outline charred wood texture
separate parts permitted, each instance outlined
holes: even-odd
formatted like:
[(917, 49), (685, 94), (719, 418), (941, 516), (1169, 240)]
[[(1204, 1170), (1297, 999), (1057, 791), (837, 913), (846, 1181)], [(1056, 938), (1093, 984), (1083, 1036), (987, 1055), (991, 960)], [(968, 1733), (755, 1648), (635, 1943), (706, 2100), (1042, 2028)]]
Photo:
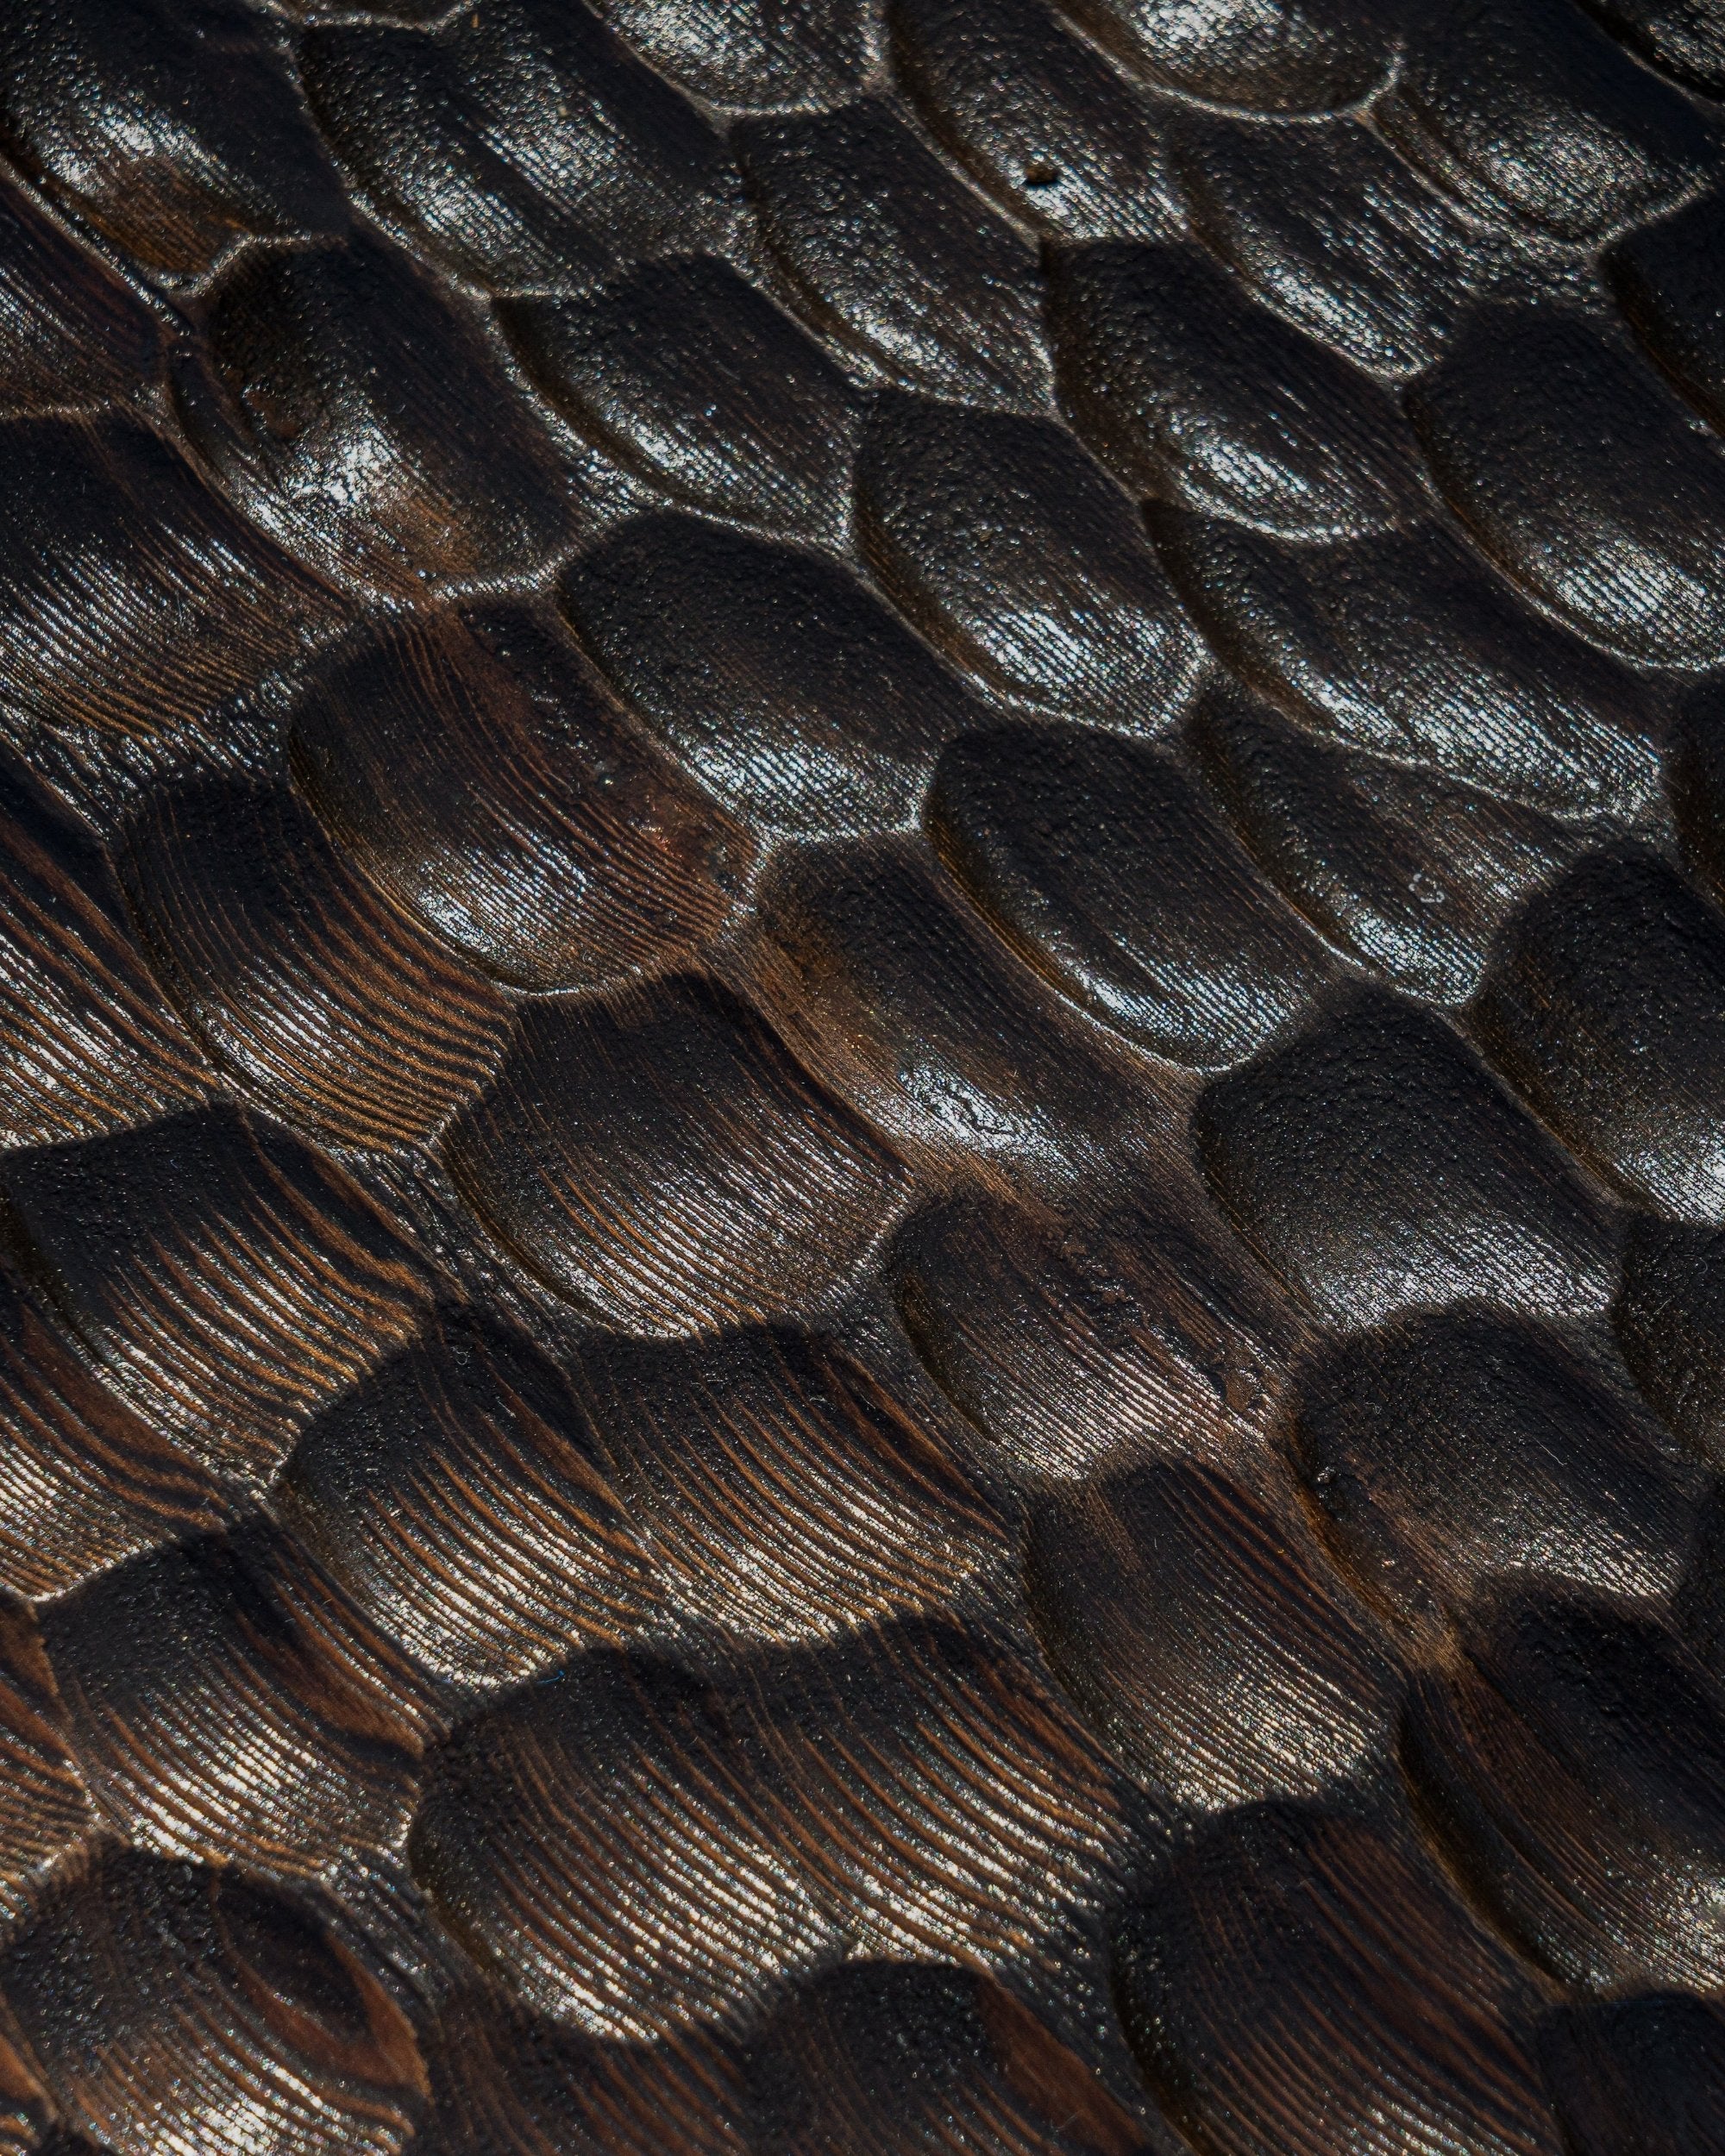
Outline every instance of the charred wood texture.
[(3, 0), (0, 53), (0, 2156), (1713, 2156), (1725, 2149), (1725, 0)]

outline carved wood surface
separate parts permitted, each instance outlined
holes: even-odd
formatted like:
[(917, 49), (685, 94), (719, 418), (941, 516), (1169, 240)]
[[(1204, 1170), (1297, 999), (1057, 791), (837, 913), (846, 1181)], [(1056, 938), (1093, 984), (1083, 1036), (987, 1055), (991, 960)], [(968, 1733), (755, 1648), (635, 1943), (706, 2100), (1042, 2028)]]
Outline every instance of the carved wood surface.
[(1725, 2142), (1725, 10), (1698, 0), (4, 0), (0, 61), (0, 2153), (89, 2156), (1705, 2156)]

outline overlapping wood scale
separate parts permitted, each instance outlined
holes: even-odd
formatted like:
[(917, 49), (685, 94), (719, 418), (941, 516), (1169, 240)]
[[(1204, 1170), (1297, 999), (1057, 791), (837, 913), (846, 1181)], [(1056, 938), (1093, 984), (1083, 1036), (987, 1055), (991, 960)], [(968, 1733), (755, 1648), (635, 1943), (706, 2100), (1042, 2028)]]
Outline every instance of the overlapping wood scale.
[(1530, 2028), (1538, 1996), (1509, 1952), (1481, 1929), (1432, 1865), (1377, 1828), (1340, 1815), (1271, 1806), (1247, 1809), (1208, 1828), (1176, 1865), (1163, 1893), (1128, 1925), (1121, 1957), (1121, 2003), (1126, 2030), (1169, 2111), (1195, 2144), (1248, 2156), (1327, 2156), (1339, 2140), (1376, 2156), (1461, 2142), (1485, 2156), (1559, 2156), (1564, 2144), (1545, 2096)]
[(387, 897), (498, 981), (537, 991), (597, 987), (681, 960), (721, 929), (745, 880), (753, 852), (747, 833), (634, 731), (568, 643), (527, 611), (486, 610), (422, 615), (358, 637), (310, 683), (292, 717), (291, 752), (294, 774), (341, 852)]
[(890, 1219), (906, 1180), (898, 1160), (798, 1064), (760, 1013), (708, 981), (686, 975), (590, 1001), (541, 1003), (528, 1011), (493, 1085), (453, 1126), (444, 1148), (455, 1181), (491, 1231), (552, 1288), (625, 1331), (670, 1336), (770, 1317), (837, 1288), (869, 1251)]
[(0, 867), (5, 912), (0, 921), (0, 1119), (11, 1145), (46, 1144), (108, 1134), (204, 1100), (213, 1080), (205, 1058), (162, 993), (129, 929), (117, 882), (92, 832), (10, 760), (0, 764)]
[(841, 1959), (845, 1940), (841, 1917), (800, 1864), (788, 1863), (771, 1810), (774, 1784), (752, 1769), (736, 1711), (715, 1687), (657, 1658), (593, 1656), (468, 1724), (430, 1764), (427, 1790), (413, 1828), (413, 1870), (443, 1922), (504, 1992), (574, 2030), (614, 2041), (642, 2041), (758, 2010), (798, 1977)]
[(222, 1105), (78, 1145), (15, 1151), (4, 1160), (3, 1192), (25, 1263), (102, 1378), (195, 1460), (225, 1478), (256, 1486), (271, 1479), (310, 1414), (415, 1330), (430, 1295), (425, 1263), (336, 1164), (269, 1123)]
[(750, 1327), (710, 1343), (606, 1343), (581, 1355), (577, 1380), (631, 1515), (648, 1538), (656, 1577), (690, 1618), (755, 1641), (785, 1643), (837, 1635), (895, 1612), (938, 1609), (1011, 1559), (1007, 1526), (966, 1471), (952, 1432), (932, 1423), (876, 1372), (832, 1344), (784, 1327)]
[(493, 987), (378, 899), (331, 845), (304, 805), (288, 790), (219, 780), (157, 795), (125, 832), (121, 868), (141, 930), (171, 994), (235, 1091), (323, 1137), (352, 1145), (388, 1148), (429, 1138), (490, 1074), (502, 1056), (512, 1015)]
[(312, 1916), (230, 1872), (114, 1851), (48, 1901), (35, 1940), (5, 1954), (3, 1976), (8, 2033), (66, 2125), (116, 2156), (153, 2156), (165, 2146), (196, 2156), (226, 2156), (236, 2131), (285, 2156), (327, 2147), (332, 2136), (366, 2156), (398, 2156), (423, 2115), (426, 2076), (411, 2023), (378, 1978)]
[(416, 1793), (417, 1733), (406, 1715), (390, 1716), (377, 1696), (345, 1671), (271, 1585), (272, 1570), (303, 1568), (300, 1553), (249, 1526), (228, 1535), (165, 1545), (97, 1576), (45, 1613), (45, 1638), (62, 1687), (67, 1729), (104, 1825), (134, 1846), (168, 1857), (236, 1865), (251, 1875), (288, 1879), (359, 1873), (402, 1845)]
[(284, 1477), (279, 1507), (369, 1620), (428, 1672), (464, 1689), (511, 1685), (561, 1663), (575, 1645), (617, 1645), (652, 1617), (658, 1589), (634, 1527), (610, 1488), (593, 1432), (555, 1368), (524, 1338), (468, 1308), (432, 1313), (417, 1336), (329, 1407), (302, 1437)]
[(0, 1580), (11, 1593), (34, 1599), (64, 1592), (88, 1575), (175, 1536), (221, 1524), (233, 1495), (198, 1454), (135, 1408), (91, 1367), (46, 1298), (14, 1273), (0, 1274), (0, 1427), (5, 1440), (0, 1457)]
[(105, 412), (93, 416), (30, 415), (0, 424), (0, 473), (13, 511), (0, 537), (0, 691), (21, 714), (47, 728), (122, 740), (192, 734), (217, 750), (239, 717), (344, 621), (344, 605), (329, 584), (292, 565), (274, 544), (211, 490), (177, 446), (133, 419)]

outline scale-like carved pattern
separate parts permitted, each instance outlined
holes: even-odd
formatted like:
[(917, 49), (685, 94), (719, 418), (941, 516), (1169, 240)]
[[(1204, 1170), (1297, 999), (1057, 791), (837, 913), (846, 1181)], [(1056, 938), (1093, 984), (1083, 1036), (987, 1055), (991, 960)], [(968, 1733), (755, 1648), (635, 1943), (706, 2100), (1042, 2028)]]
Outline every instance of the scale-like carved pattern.
[(12, 0), (0, 21), (0, 2156), (1702, 2156), (1725, 2139), (1725, 9), (1696, 0)]

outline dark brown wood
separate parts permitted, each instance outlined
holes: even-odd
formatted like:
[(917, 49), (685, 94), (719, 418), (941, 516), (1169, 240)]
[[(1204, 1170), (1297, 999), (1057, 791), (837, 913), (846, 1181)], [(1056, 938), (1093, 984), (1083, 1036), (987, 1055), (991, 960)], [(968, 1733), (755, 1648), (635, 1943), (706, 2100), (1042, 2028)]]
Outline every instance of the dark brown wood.
[(0, 2156), (1713, 2156), (1725, 2130), (1725, 5), (1705, 0), (4, 0), (0, 70)]

